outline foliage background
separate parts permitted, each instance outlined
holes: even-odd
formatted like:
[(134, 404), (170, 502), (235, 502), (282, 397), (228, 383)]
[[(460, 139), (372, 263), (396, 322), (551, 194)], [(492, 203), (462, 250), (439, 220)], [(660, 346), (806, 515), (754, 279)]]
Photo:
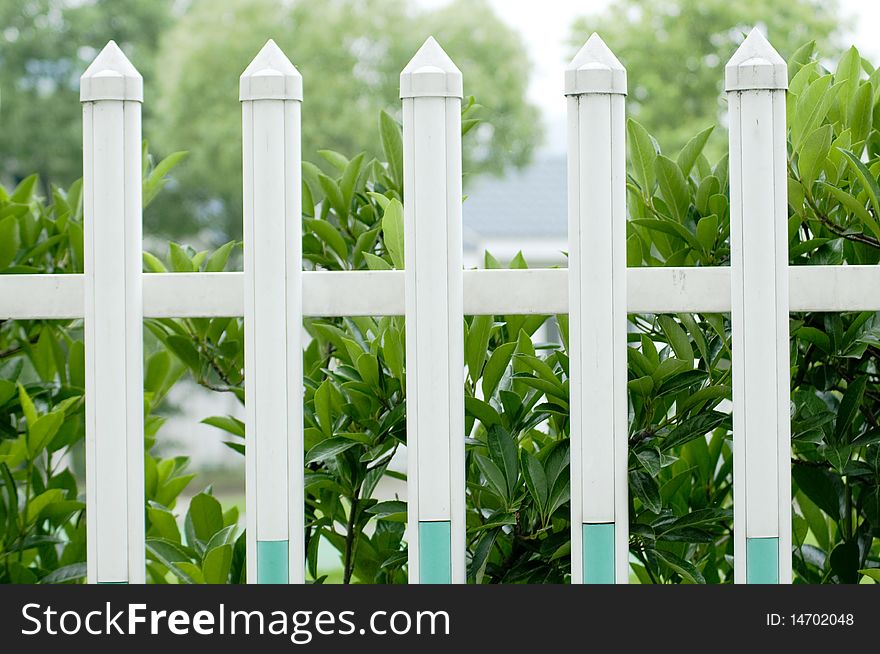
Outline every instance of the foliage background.
[[(66, 187), (82, 174), (82, 120), (79, 102), (79, 77), (100, 49), (112, 35), (123, 47), (147, 80), (154, 76), (153, 59), (162, 33), (171, 23), (171, 0), (97, 0), (72, 4), (64, 0), (4, 0), (0, 5), (0, 114), (3, 128), (0, 132), (0, 181), (14, 184), (33, 173), (39, 173), (46, 191), (51, 183)], [(145, 104), (145, 116), (148, 120), (153, 108), (149, 102)]]
[[(807, 40), (815, 40), (824, 57), (835, 60), (839, 53), (840, 31), (844, 26), (838, 0), (791, 0), (776, 3), (755, 0), (617, 0), (600, 12), (576, 20), (572, 28), (571, 45), (573, 53), (583, 42), (583, 35), (595, 30), (611, 45), (627, 70), (630, 84), (627, 106), (631, 114), (671, 151), (677, 151), (697, 132), (724, 115), (727, 106), (723, 99), (723, 66), (742, 38), (754, 25), (759, 25), (786, 61)], [(727, 151), (724, 130), (718, 130), (707, 145), (714, 160)]]
[(81, 111), (78, 100), (79, 76), (110, 37), (117, 41), (145, 78), (144, 126), (157, 152), (164, 155), (186, 148), (193, 154), (177, 172), (174, 183), (145, 214), (145, 232), (158, 238), (186, 239), (215, 247), (241, 234), (240, 110), (236, 92), (239, 75), (270, 36), (286, 51), (304, 76), (307, 111), (303, 112), (303, 155), (314, 160), (318, 147), (350, 152), (378, 151), (374, 117), (383, 109), (398, 111), (399, 74), (428, 34), (435, 34), (458, 65), (467, 69), (467, 92), (483, 97), (493, 121), (472, 137), (464, 153), (470, 174), (494, 174), (527, 164), (543, 133), (537, 108), (526, 97), (530, 66), (521, 37), (498, 18), (485, 0), (457, 0), (429, 10), (401, 0), (195, 0), (5, 0), (0, 6), (0, 96), (4, 129), (0, 131), (0, 181), (14, 184), (33, 172), (39, 173), (46, 193), (50, 184), (68, 187), (81, 172)]

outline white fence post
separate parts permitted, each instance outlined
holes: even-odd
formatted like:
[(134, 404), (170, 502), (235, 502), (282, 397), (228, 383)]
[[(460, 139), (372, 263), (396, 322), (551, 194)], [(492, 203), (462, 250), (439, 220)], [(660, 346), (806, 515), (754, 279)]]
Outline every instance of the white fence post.
[(407, 401), (409, 582), (414, 583), (465, 583), (465, 545), (463, 349), (463, 298), (461, 208), (461, 122), (462, 74), (435, 40), (430, 37), (400, 74), (400, 93), (403, 104)]
[(84, 321), (86, 369), (87, 575), (89, 583), (145, 583), (143, 388), (142, 337), (142, 185), (141, 130), (142, 77), (114, 42), (110, 41), (81, 77), (80, 94), (83, 108), (84, 194)]
[(790, 399), (785, 96), (787, 87), (787, 65), (757, 29), (752, 31), (726, 66), (726, 88), (730, 111), (731, 278), (732, 297), (734, 500), (734, 578), (737, 583), (791, 583)]
[(301, 172), (300, 116), (303, 78), (275, 43), (270, 39), (243, 73), (240, 82), (243, 128), (245, 323), (245, 366), (247, 553), (247, 578), (250, 583), (304, 583), (304, 510), (302, 360), (301, 336), (302, 322)]
[(595, 32), (566, 68), (565, 85), (568, 107), (568, 175), (570, 404), (571, 428), (571, 537), (572, 583), (627, 583), (629, 571), (628, 547), (628, 484), (627, 467), (628, 445), (626, 279), (625, 231), (626, 227), (625, 98), (627, 87), (626, 70)]

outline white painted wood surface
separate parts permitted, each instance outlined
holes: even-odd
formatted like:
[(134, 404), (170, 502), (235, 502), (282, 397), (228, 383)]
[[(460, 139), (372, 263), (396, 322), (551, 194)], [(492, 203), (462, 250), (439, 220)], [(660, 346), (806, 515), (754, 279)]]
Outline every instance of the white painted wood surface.
[(289, 582), (304, 583), (304, 531), (302, 361), (301, 329), (302, 305), (300, 110), (302, 98), (302, 77), (275, 43), (270, 39), (241, 76), (244, 200), (244, 269), (246, 461), (246, 493), (248, 532), (247, 576), (250, 583), (257, 582), (257, 541), (288, 541)]
[[(548, 315), (568, 313), (567, 269), (491, 270), (463, 270), (464, 315)], [(730, 311), (730, 267), (693, 268), (627, 268), (627, 313), (724, 313)], [(313, 317), (404, 315), (404, 271), (303, 271), (303, 315)], [(241, 272), (217, 273), (154, 273), (142, 275), (145, 318), (242, 316), (244, 280)], [(880, 266), (850, 265), (842, 266), (789, 266), (789, 307), (792, 312), (880, 311)], [(66, 319), (83, 317), (84, 277), (76, 274), (18, 275), (0, 275), (0, 318), (21, 319)]]
[(433, 38), (428, 39), (401, 73), (400, 86), (403, 109), (406, 356), (407, 364), (408, 504), (409, 582), (419, 583), (419, 521), (451, 521), (451, 577), (454, 584), (465, 582), (465, 499), (464, 494), (463, 301), (461, 207), (461, 120), (462, 74)]
[(626, 198), (625, 117), (626, 71), (597, 34), (592, 35), (567, 67), (565, 92), (568, 104), (568, 147), (569, 323), (571, 447), (571, 521), (572, 583), (583, 582), (583, 524), (613, 523), (615, 527), (615, 582), (626, 583), (629, 575), (628, 540), (626, 286)]
[(112, 40), (99, 54), (81, 77), (81, 100), (83, 108), (84, 190), (84, 265), (82, 311), (84, 317), (86, 400), (87, 579), (91, 583), (143, 583), (145, 579), (144, 519), (144, 470), (141, 252), (142, 248), (141, 129), (142, 77)]
[(786, 64), (756, 28), (749, 35), (726, 66), (726, 85), (730, 110), (731, 278), (733, 361), (734, 534), (735, 582), (746, 582), (746, 538), (779, 538), (779, 582), (791, 583), (790, 392), (786, 161), (785, 94), (787, 83)]

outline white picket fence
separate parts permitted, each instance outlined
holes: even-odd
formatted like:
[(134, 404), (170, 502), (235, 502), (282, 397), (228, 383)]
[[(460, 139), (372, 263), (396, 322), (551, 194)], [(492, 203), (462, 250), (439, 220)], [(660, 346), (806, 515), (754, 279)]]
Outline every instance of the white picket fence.
[(303, 447), (301, 323), (303, 316), (406, 315), (408, 415), (409, 576), (412, 583), (462, 583), (466, 580), (462, 316), (473, 314), (570, 314), (572, 581), (626, 583), (628, 577), (626, 313), (732, 312), (733, 346), (735, 582), (788, 583), (791, 579), (788, 311), (880, 310), (880, 266), (787, 267), (785, 64), (761, 34), (753, 30), (726, 67), (730, 119), (731, 266), (714, 268), (625, 268), (625, 70), (597, 35), (592, 36), (565, 71), (569, 139), (569, 270), (462, 270), (460, 109), (463, 76), (433, 38), (428, 40), (401, 74), (405, 202), (405, 271), (301, 271), (300, 135), (302, 77), (271, 40), (242, 75), (245, 273), (141, 274), (141, 130), (142, 78), (112, 41), (83, 74), (85, 263), (84, 275), (0, 275), (0, 317), (16, 319), (85, 318), (87, 435), (88, 581), (100, 583), (144, 582), (142, 318), (245, 316), (248, 579), (253, 582), (303, 582)]

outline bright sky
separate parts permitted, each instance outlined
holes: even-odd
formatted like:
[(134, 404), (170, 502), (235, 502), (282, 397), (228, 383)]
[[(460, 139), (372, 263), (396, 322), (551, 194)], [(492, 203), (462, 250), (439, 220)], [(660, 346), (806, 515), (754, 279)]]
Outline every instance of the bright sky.
[[(489, 0), (498, 15), (512, 27), (521, 33), (528, 49), (533, 65), (529, 94), (533, 102), (542, 109), (547, 138), (543, 149), (548, 152), (563, 152), (565, 148), (565, 102), (562, 93), (563, 70), (570, 53), (566, 45), (571, 25), (575, 18), (599, 12), (609, 4), (611, 0)], [(880, 61), (880, 41), (877, 37), (877, 28), (880, 23), (880, 3), (875, 0), (840, 0), (842, 17), (854, 25), (854, 32), (844, 39), (855, 44), (866, 57)], [(431, 7), (446, 4), (446, 0), (420, 0), (422, 5)], [(585, 32), (583, 40), (590, 35)]]

